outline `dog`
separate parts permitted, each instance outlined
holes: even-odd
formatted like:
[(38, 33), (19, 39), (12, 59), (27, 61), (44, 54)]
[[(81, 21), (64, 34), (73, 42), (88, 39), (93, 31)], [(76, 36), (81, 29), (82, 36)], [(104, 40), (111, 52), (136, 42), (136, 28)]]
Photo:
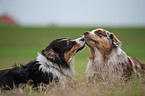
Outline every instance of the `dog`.
[(87, 76), (87, 81), (90, 82), (101, 79), (102, 80), (107, 80), (105, 79), (114, 80), (119, 80), (124, 77), (125, 77), (125, 79), (129, 78), (134, 75), (131, 74), (136, 74), (137, 78), (141, 76), (141, 73), (145, 73), (145, 64), (132, 57), (127, 55), (120, 47), (121, 47), (121, 43), (114, 34), (106, 30), (102, 29), (95, 29), (95, 30), (84, 32), (84, 38), (87, 46), (88, 46), (90, 53), (90, 54), (86, 70)]
[(20, 84), (25, 84), (31, 81), (31, 84), (35, 85), (39, 85), (41, 83), (47, 84), (54, 83), (65, 83), (66, 80), (67, 82), (67, 78), (73, 78), (74, 74), (74, 59), (76, 54), (85, 48), (85, 43), (84, 38), (79, 38), (74, 40), (66, 39), (68, 38), (63, 38), (61, 39), (57, 39), (53, 41), (47, 46), (45, 50), (43, 50), (39, 53), (35, 60), (25, 65), (17, 66), (11, 69), (1, 70), (0, 73), (0, 86), (5, 88), (9, 89), (13, 88), (14, 85), (18, 86)]

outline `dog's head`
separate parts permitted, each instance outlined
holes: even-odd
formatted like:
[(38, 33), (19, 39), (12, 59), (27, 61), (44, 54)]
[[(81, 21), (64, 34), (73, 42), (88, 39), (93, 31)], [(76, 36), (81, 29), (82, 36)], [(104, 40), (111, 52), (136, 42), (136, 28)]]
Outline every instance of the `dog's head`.
[(121, 46), (121, 42), (118, 40), (114, 34), (107, 31), (103, 29), (96, 29), (90, 32), (88, 31), (84, 33), (84, 35), (85, 41), (89, 48), (94, 49), (94, 51), (96, 47), (99, 51), (100, 49), (100, 51), (103, 55), (108, 54), (109, 54), (110, 50), (112, 50), (112, 48), (120, 47)]
[(84, 49), (85, 45), (85, 43), (84, 38), (79, 38), (74, 40), (66, 39), (68, 38), (64, 38), (60, 39), (57, 39), (51, 42), (46, 48), (46, 49), (42, 51), (43, 55), (45, 55), (47, 58), (48, 59), (52, 62), (57, 63), (55, 64), (59, 64), (59, 66), (64, 67), (70, 68), (71, 64), (70, 66), (71, 63), (70, 63), (73, 58), (76, 54), (77, 53)]

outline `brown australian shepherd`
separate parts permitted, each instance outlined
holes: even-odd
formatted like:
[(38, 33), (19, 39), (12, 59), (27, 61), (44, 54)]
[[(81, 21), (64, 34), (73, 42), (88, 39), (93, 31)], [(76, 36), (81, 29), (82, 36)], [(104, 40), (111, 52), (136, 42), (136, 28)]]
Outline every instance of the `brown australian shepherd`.
[(142, 72), (143, 74), (145, 71), (145, 64), (144, 64), (140, 62), (136, 59), (132, 57), (127, 55), (120, 47), (121, 46), (121, 42), (118, 40), (114, 34), (107, 31), (103, 29), (96, 29), (90, 32), (85, 32), (84, 35), (85, 41), (89, 49), (90, 53), (89, 60), (87, 66), (86, 73), (87, 71), (87, 79), (89, 82), (93, 80), (99, 79), (103, 79), (104, 81), (107, 77), (110, 80), (121, 80), (119, 79), (123, 77), (127, 78), (131, 77), (132, 74), (136, 74), (137, 77), (140, 77)]

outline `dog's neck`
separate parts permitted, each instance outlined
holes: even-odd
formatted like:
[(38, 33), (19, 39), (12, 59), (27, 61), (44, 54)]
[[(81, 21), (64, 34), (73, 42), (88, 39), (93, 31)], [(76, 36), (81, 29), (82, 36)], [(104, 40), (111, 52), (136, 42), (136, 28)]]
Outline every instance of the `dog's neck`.
[(40, 53), (38, 53), (38, 55), (36, 59), (36, 62), (37, 60), (39, 65), (40, 63), (39, 70), (41, 70), (43, 72), (47, 72), (47, 73), (51, 72), (54, 76), (58, 76), (60, 78), (65, 76), (63, 75), (73, 78), (74, 72), (73, 74), (74, 68), (73, 70), (74, 67), (72, 66), (74, 65), (73, 62), (74, 64), (73, 59), (69, 62), (73, 65), (69, 67), (72, 67), (70, 69), (57, 66), (59, 65), (55, 63), (54, 63), (49, 60), (43, 55)]
[(89, 48), (90, 52), (89, 60), (90, 59), (92, 59), (94, 61), (101, 61), (101, 63), (105, 62), (104, 63), (110, 62), (110, 60), (116, 61), (116, 59), (119, 63), (120, 62), (124, 61), (124, 58), (126, 58), (125, 61), (127, 61), (127, 56), (125, 52), (119, 47), (112, 49), (109, 54), (105, 56), (105, 59), (102, 53), (99, 49), (95, 48)]
[[(92, 65), (98, 72), (102, 78), (105, 78), (107, 76), (109, 77), (116, 76), (112, 74), (117, 71), (116, 70), (116, 69), (120, 71), (119, 75), (118, 73), (118, 78), (123, 75), (123, 71), (122, 67), (119, 66), (123, 66), (120, 64), (126, 64), (124, 63), (128, 62), (128, 60), (127, 56), (123, 50), (119, 47), (118, 47), (114, 49), (113, 49), (108, 56), (107, 55), (104, 61), (104, 59), (102, 54), (101, 54), (100, 50), (96, 49), (98, 48), (92, 48), (94, 49), (90, 51), (90, 52), (90, 56), (88, 64), (89, 63), (91, 63), (87, 65), (89, 66)], [(91, 53), (91, 52), (95, 52), (93, 53)]]
[(90, 49), (90, 53), (89, 60), (90, 60), (94, 61), (91, 63), (95, 63), (100, 64), (104, 62), (103, 60), (103, 56), (100, 51), (96, 48), (88, 48)]
[(110, 54), (106, 57), (106, 61), (104, 62), (109, 63), (111, 63), (115, 65), (118, 64), (124, 63), (128, 63), (128, 57), (126, 53), (119, 47), (118, 47), (114, 49), (113, 49)]

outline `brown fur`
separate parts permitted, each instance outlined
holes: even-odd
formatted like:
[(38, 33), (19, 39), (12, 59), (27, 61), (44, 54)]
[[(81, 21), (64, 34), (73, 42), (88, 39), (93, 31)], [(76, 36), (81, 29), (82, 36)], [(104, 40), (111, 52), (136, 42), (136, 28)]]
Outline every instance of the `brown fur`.
[(57, 53), (56, 55), (53, 49), (51, 49), (48, 51), (44, 50), (43, 52), (46, 56), (48, 58), (55, 60), (56, 57), (58, 57)]
[[(121, 78), (123, 76), (128, 78), (129, 77), (133, 74), (136, 74), (137, 77), (139, 77), (142, 75), (139, 73), (144, 73), (145, 71), (145, 64), (142, 63), (136, 59), (132, 57), (126, 55), (126, 53), (120, 48), (121, 44), (121, 43), (114, 34), (107, 31), (103, 29), (97, 29), (90, 32), (85, 32), (84, 35), (85, 40), (90, 52), (89, 62), (87, 66), (87, 77), (90, 82), (90, 79), (96, 79), (100, 77), (102, 77), (102, 78), (107, 76), (111, 78), (114, 78), (118, 76), (118, 78)], [(99, 51), (101, 55), (96, 55), (98, 50), (98, 53)], [(98, 58), (101, 60), (96, 60), (96, 58)], [(99, 72), (97, 71), (100, 70)], [(96, 70), (95, 68), (96, 66)], [(109, 68), (106, 68), (107, 67)], [(92, 76), (89, 76), (90, 75)]]
[(75, 44), (71, 49), (72, 50), (70, 50), (66, 53), (64, 53), (64, 57), (66, 61), (69, 65), (70, 67), (70, 62), (72, 58), (76, 53), (77, 50), (75, 49), (77, 49), (81, 46), (79, 44)]

